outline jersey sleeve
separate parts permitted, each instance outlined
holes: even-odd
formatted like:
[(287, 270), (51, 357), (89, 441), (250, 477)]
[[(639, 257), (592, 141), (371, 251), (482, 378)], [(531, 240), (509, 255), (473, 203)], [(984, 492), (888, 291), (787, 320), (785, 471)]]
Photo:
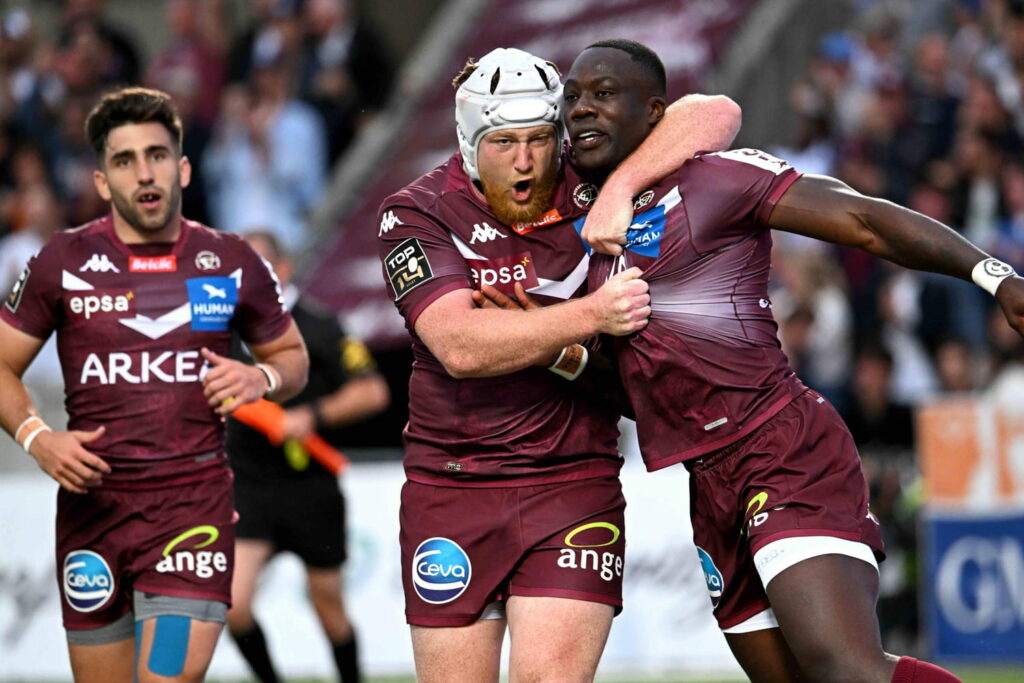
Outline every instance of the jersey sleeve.
[(775, 205), (789, 187), (802, 175), (787, 162), (756, 149), (740, 149), (702, 155), (687, 164), (680, 186), (695, 247), (701, 252), (711, 251), (755, 231), (765, 229)]
[(448, 231), (434, 219), (420, 210), (386, 202), (380, 208), (378, 242), (383, 272), (388, 293), (405, 319), (407, 327), (412, 331), (419, 314), (431, 303), (446, 293), (465, 288), (472, 288), (472, 275), (464, 257), (460, 254)]
[(269, 263), (260, 256), (244, 241), (239, 240), (243, 263), (241, 283), (239, 289), (239, 303), (232, 323), (247, 344), (260, 344), (272, 341), (286, 332), (291, 323), (291, 316), (284, 307), (281, 287)]
[(56, 327), (61, 316), (62, 296), (61, 276), (63, 271), (60, 262), (58, 246), (52, 240), (38, 254), (31, 258), (0, 308), (0, 318), (19, 330), (34, 337), (45, 340)]

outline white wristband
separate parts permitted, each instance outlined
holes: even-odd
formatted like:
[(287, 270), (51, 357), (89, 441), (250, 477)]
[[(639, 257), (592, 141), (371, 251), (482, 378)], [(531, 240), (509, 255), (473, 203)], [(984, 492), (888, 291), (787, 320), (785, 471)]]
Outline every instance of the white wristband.
[(999, 285), (1003, 280), (1016, 274), (1013, 268), (1009, 265), (994, 258), (986, 258), (975, 265), (972, 271), (971, 276), (974, 283), (981, 287), (994, 296)]
[(258, 363), (254, 366), (261, 370), (266, 377), (268, 382), (268, 386), (263, 395), (264, 397), (268, 396), (276, 391), (278, 387), (278, 382), (274, 371), (266, 365), (262, 363)]
[(31, 415), (21, 422), (14, 431), (13, 436), (16, 442), (21, 443), (19, 436), (22, 429), (29, 423), (33, 421), (38, 421), (43, 424), (43, 420), (39, 417), (35, 415)]
[(576, 380), (586, 367), (589, 357), (588, 351), (583, 345), (577, 344), (572, 344), (564, 348), (555, 362), (547, 368), (552, 372), (570, 381)]
[(22, 445), (25, 451), (31, 455), (30, 448), (36, 437), (41, 433), (45, 431), (51, 431), (50, 427), (44, 424), (38, 427), (29, 433)]

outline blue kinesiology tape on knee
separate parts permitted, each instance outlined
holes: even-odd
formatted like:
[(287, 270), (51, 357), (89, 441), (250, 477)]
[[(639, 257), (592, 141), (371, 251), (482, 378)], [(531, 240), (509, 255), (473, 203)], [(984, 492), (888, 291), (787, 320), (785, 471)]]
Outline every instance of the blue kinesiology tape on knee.
[(148, 660), (148, 669), (153, 673), (164, 676), (171, 677), (180, 675), (184, 669), (187, 656), (191, 621), (190, 617), (175, 615), (162, 615), (156, 617), (155, 630)]
[(142, 638), (143, 636), (143, 621), (139, 620), (135, 620), (135, 650), (134, 659), (135, 665), (133, 668), (133, 683), (138, 683), (138, 663), (140, 658)]

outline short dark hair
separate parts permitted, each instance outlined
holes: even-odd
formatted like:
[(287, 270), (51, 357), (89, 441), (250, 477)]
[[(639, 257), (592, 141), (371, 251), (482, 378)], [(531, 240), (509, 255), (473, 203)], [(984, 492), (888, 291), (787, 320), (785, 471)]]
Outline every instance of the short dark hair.
[(659, 95), (664, 95), (667, 91), (667, 80), (665, 68), (659, 56), (650, 48), (636, 41), (625, 39), (609, 39), (596, 42), (590, 45), (585, 49), (598, 48), (606, 48), (615, 49), (627, 53), (634, 61), (638, 63), (651, 80), (653, 85), (657, 88)]
[(177, 152), (181, 152), (183, 133), (182, 122), (170, 96), (159, 90), (137, 87), (129, 87), (105, 94), (88, 114), (85, 124), (86, 136), (101, 164), (104, 157), (104, 150), (110, 131), (123, 125), (155, 122), (164, 126), (171, 135)]

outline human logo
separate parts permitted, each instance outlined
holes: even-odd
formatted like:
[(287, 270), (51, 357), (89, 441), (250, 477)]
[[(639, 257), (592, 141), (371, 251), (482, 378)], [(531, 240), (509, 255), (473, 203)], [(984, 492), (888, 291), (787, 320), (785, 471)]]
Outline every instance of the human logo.
[(210, 299), (227, 299), (227, 294), (226, 289), (216, 287), (213, 285), (208, 283), (204, 283), (201, 288), (206, 292)]
[(90, 271), (103, 273), (110, 272), (120, 273), (120, 270), (111, 262), (106, 254), (99, 254), (93, 253), (79, 269), (80, 272)]
[(93, 551), (80, 549), (69, 552), (65, 557), (62, 573), (62, 581), (65, 598), (72, 608), (80, 612), (91, 612), (103, 607), (114, 593), (115, 581), (108, 564), (102, 556)]
[(441, 537), (434, 537), (424, 541), (418, 546), (413, 554), (411, 573), (414, 588), (418, 596), (424, 601), (431, 604), (446, 604), (458, 598), (467, 589), (472, 577), (472, 569), (469, 557), (459, 545), (450, 539)]
[(471, 237), (470, 244), (474, 244), (478, 242), (486, 242), (498, 238), (506, 239), (508, 236), (502, 233), (485, 222), (481, 224), (474, 224), (473, 232)]
[(701, 565), (705, 578), (707, 587), (713, 606), (717, 606), (721, 598), (724, 588), (724, 579), (720, 571), (711, 557), (705, 550), (698, 546), (696, 546)]
[(163, 559), (158, 562), (155, 568), (158, 573), (192, 573), (201, 578), (209, 578), (216, 573), (225, 573), (228, 569), (227, 555), (221, 551), (209, 551), (199, 550), (216, 542), (219, 537), (219, 529), (210, 525), (201, 525), (190, 529), (178, 535), (167, 544), (162, 552)]
[(199, 331), (226, 331), (238, 302), (238, 283), (233, 277), (207, 277), (186, 279), (186, 285), (190, 307), (191, 321), (191, 329)]
[(404, 225), (397, 217), (393, 211), (388, 211), (381, 219), (378, 236), (380, 237), (389, 232), (397, 225)]
[(219, 269), (221, 265), (220, 257), (214, 252), (207, 250), (203, 250), (196, 255), (195, 262), (196, 268), (203, 271), (210, 271)]
[(607, 522), (592, 522), (575, 527), (569, 531), (562, 541), (568, 547), (560, 549), (557, 564), (560, 568), (588, 570), (596, 572), (602, 580), (609, 582), (616, 578), (622, 578), (624, 563), (621, 553), (598, 549), (614, 546), (621, 536), (621, 530), (614, 524)]

